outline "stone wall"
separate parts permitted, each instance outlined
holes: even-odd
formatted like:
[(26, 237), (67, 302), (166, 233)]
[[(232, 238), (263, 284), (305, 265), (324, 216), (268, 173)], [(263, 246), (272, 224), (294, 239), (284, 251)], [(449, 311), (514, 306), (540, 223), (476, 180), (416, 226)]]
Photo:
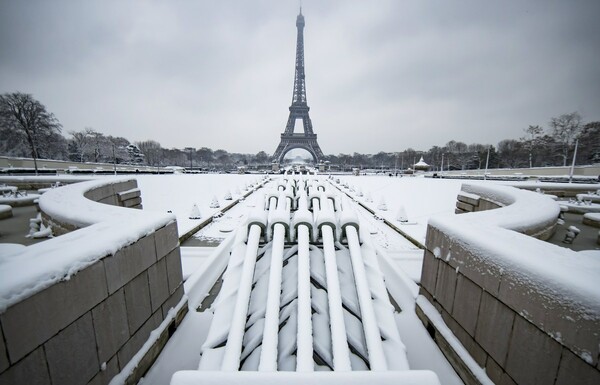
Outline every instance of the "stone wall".
[[(466, 218), (477, 214), (465, 214), (446, 221), (430, 223), (427, 232), (420, 293), (440, 314), (446, 325), (492, 381), (497, 384), (600, 384), (599, 346), (600, 342), (600, 304), (598, 292), (581, 290), (589, 286), (573, 284), (567, 277), (576, 273), (583, 280), (595, 279), (593, 273), (586, 275), (585, 268), (598, 269), (598, 263), (590, 259), (578, 266), (566, 266), (564, 288), (557, 280), (561, 273), (555, 271), (563, 265), (551, 266), (562, 258), (561, 249), (502, 228), (476, 223), (468, 229)], [(481, 383), (459, 355), (446, 340), (422, 306), (417, 306), (417, 313), (436, 341), (465, 382), (469, 384)], [(563, 255), (577, 265), (578, 254), (567, 250)], [(533, 228), (544, 227), (547, 220), (530, 223)], [(477, 207), (476, 202), (467, 202), (459, 196), (459, 201)], [(454, 231), (453, 226), (461, 228)]]
[[(476, 186), (465, 184), (457, 196), (455, 214), (463, 214), (473, 212), (487, 211), (503, 207), (513, 202), (504, 202), (496, 197), (488, 197), (478, 193), (482, 190)], [(542, 221), (533, 223), (519, 231), (523, 233), (541, 240), (546, 240), (552, 237), (555, 232), (557, 223), (554, 217), (554, 220), (548, 221)]]
[(485, 211), (502, 207), (502, 204), (498, 203), (475, 194), (473, 194), (463, 191), (458, 193), (455, 212), (457, 214), (461, 214), (469, 212)]
[[(153, 347), (129, 377), (128, 382), (135, 383), (150, 366), (187, 310), (187, 305), (180, 306), (184, 296), (177, 224), (173, 221), (110, 254), (97, 259), (93, 264), (8, 307), (0, 316), (0, 384), (106, 384), (122, 370), (150, 337), (150, 333), (162, 324), (161, 332)], [(83, 194), (90, 199), (123, 206), (141, 206), (135, 180), (99, 186)], [(180, 310), (176, 316), (168, 313), (173, 307)], [(72, 231), (78, 227), (71, 223)]]
[[(137, 187), (137, 180), (127, 180), (125, 181), (120, 181), (103, 185), (85, 192), (84, 197), (96, 202), (110, 205), (138, 209), (143, 209), (140, 190)], [(50, 213), (42, 211), (42, 219), (45, 225), (52, 227), (53, 235), (61, 235), (76, 230), (82, 226), (55, 217)]]

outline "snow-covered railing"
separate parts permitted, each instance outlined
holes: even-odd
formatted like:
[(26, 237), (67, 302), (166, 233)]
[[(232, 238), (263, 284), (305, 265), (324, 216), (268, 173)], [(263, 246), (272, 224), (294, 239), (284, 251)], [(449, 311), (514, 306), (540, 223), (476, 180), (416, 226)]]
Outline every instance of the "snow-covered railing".
[[(419, 312), (425, 324), (436, 331), (437, 340), (442, 340), (443, 328), (449, 328), (479, 365), (486, 368), (486, 372), (494, 382), (502, 382), (505, 377), (519, 384), (544, 383), (597, 383), (600, 378), (599, 364), (600, 328), (600, 291), (597, 286), (600, 275), (600, 259), (597, 254), (579, 253), (544, 242), (524, 234), (540, 234), (552, 227), (559, 213), (558, 204), (541, 194), (495, 185), (464, 185), (463, 191), (500, 203), (503, 207), (492, 210), (431, 219), (427, 231), (426, 247), (421, 280), (421, 296), (417, 302)], [(447, 345), (440, 344), (445, 353), (452, 355), (458, 354)], [(440, 315), (446, 325), (440, 328), (438, 322)], [(465, 376), (474, 375), (457, 368)], [(431, 314), (436, 309), (441, 314)]]
[[(173, 328), (186, 310), (183, 288), (176, 220), (172, 215), (147, 212), (99, 203), (87, 198), (106, 188), (113, 195), (136, 188), (135, 182), (121, 179), (103, 179), (51, 189), (40, 198), (40, 207), (49, 222), (69, 225), (72, 231), (60, 236), (19, 250), (0, 257), (0, 322), (8, 358), (0, 364), (0, 383), (26, 383), (25, 378), (44, 378), (53, 383), (87, 383), (93, 380), (105, 384), (121, 370), (132, 370), (121, 377), (139, 378), (152, 362), (152, 354), (156, 355), (168, 337), (168, 329), (162, 328), (156, 345), (137, 367), (125, 366), (150, 337), (151, 332), (170, 318), (169, 328)], [(32, 367), (31, 359), (44, 364)], [(170, 311), (175, 306), (180, 313)]]

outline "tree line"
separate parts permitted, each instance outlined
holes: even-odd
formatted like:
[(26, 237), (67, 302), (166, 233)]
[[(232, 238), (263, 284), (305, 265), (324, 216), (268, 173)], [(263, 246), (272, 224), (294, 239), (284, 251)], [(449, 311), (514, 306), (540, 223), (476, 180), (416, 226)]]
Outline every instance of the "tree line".
[[(17, 92), (0, 94), (0, 155), (38, 159), (70, 160), (76, 162), (90, 162), (128, 164), (143, 164), (153, 166), (175, 166), (221, 170), (226, 170), (241, 166), (267, 167), (271, 161), (271, 156), (263, 151), (253, 154), (230, 153), (223, 149), (213, 150), (209, 147), (173, 149), (163, 148), (159, 142), (152, 140), (131, 143), (127, 138), (105, 135), (89, 126), (78, 131), (67, 131), (68, 137), (63, 136), (62, 126), (54, 114), (48, 112), (45, 106), (29, 94)], [(363, 154), (356, 152), (349, 154), (327, 155), (324, 160), (341, 169), (361, 168), (399, 170), (410, 168), (423, 157), (433, 170), (463, 170), (484, 168), (487, 162), (489, 168), (509, 168), (559, 166), (569, 165), (577, 144), (577, 164), (600, 163), (600, 122), (584, 122), (578, 112), (572, 112), (551, 118), (546, 129), (538, 125), (531, 125), (524, 129), (522, 138), (501, 140), (497, 145), (475, 143), (471, 144), (452, 140), (442, 146), (434, 146), (425, 152), (411, 148), (396, 152), (380, 152), (376, 154)]]

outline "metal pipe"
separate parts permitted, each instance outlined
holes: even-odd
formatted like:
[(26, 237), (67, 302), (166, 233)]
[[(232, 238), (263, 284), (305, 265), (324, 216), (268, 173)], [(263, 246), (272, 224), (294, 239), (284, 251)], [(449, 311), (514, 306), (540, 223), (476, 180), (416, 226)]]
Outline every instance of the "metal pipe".
[(325, 268), (327, 284), (327, 291), (329, 307), (331, 336), (332, 340), (333, 367), (334, 371), (351, 371), (350, 354), (346, 334), (343, 311), (341, 293), (335, 251), (334, 239), (332, 226), (323, 224), (322, 229), (323, 247), (325, 263)]
[(275, 223), (274, 229), (269, 277), (269, 283), (263, 336), (259, 367), (258, 371), (276, 371), (278, 354), (277, 348), (278, 344), (279, 321), (280, 307), (281, 287), (283, 256), (285, 229), (284, 225), (280, 223)]
[(300, 372), (309, 372), (314, 370), (313, 355), (313, 341), (312, 318), (311, 294), (310, 271), (309, 246), (309, 228), (305, 225), (298, 225), (298, 316), (297, 339), (297, 363), (296, 370)]
[(254, 272), (261, 232), (261, 227), (257, 225), (252, 225), (249, 231), (247, 244), (236, 302), (232, 319), (231, 327), (226, 345), (221, 370), (228, 371), (235, 371), (239, 370), (241, 352), (246, 323), (248, 308), (251, 292), (253, 282)]
[(357, 229), (353, 226), (346, 226), (346, 234), (348, 242), (358, 297), (362, 321), (371, 370), (376, 371), (383, 371), (388, 369), (385, 354), (383, 349), (381, 336), (373, 307), (372, 298), (362, 257)]

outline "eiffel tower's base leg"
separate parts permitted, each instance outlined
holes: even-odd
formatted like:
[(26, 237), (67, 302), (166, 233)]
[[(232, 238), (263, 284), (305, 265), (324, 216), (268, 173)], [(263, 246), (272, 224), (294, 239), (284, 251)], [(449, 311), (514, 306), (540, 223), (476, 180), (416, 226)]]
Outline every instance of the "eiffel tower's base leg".
[(281, 163), (285, 155), (290, 151), (294, 149), (303, 149), (309, 152), (317, 165), (321, 159), (322, 160), (324, 156), (316, 139), (316, 134), (304, 136), (298, 136), (282, 134), (281, 141), (273, 155), (273, 159)]

